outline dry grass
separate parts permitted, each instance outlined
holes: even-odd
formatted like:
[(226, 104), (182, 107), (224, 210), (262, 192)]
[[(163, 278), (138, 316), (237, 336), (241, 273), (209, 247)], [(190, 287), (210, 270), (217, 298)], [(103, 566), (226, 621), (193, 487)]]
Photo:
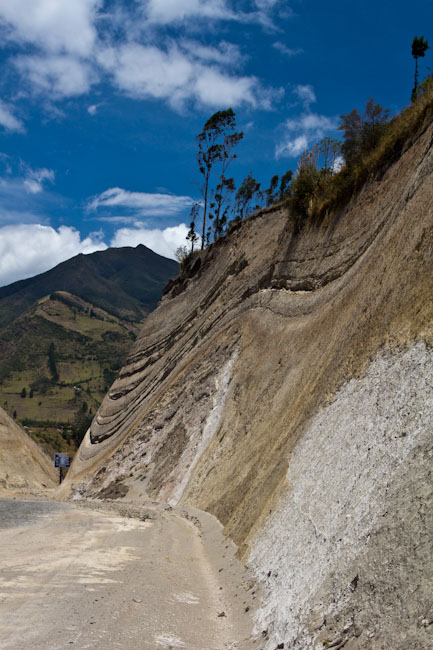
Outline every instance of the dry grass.
[(356, 195), (367, 181), (380, 178), (393, 162), (397, 160), (404, 151), (408, 149), (431, 122), (433, 115), (433, 84), (429, 84), (426, 88), (424, 94), (415, 102), (389, 121), (377, 146), (357, 164), (351, 167), (345, 166), (322, 187), (313, 199), (309, 211), (309, 216), (315, 221), (321, 221), (326, 215), (331, 215), (344, 206)]

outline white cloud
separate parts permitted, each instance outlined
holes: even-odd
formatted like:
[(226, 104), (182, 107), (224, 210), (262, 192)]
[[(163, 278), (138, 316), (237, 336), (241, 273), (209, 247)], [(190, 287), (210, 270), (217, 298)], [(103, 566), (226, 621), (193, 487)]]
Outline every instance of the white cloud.
[(284, 124), (285, 136), (282, 141), (278, 144), (275, 151), (275, 155), (277, 159), (283, 157), (294, 157), (298, 156), (311, 146), (323, 138), (328, 133), (336, 130), (338, 126), (338, 118), (307, 112), (296, 118), (287, 120)]
[[(272, 19), (272, 15), (278, 6), (287, 4), (282, 0), (255, 0), (249, 3), (251, 7), (250, 11), (235, 10), (232, 5), (237, 4), (226, 0), (141, 0), (144, 8), (144, 14), (149, 24), (154, 25), (167, 25), (175, 23), (189, 24), (194, 21), (235, 21), (243, 23), (254, 23), (261, 24), (266, 28), (275, 29)], [(292, 11), (285, 5), (284, 10), (285, 17), (291, 16)]]
[[(260, 88), (260, 82), (254, 77), (242, 77), (228, 74), (216, 65), (205, 65), (189, 53), (182, 52), (174, 43), (165, 51), (153, 46), (144, 46), (136, 44), (126, 44), (117, 49), (109, 48), (99, 54), (99, 63), (111, 73), (117, 86), (131, 96), (140, 99), (151, 98), (165, 100), (175, 109), (181, 110), (189, 99), (203, 105), (215, 107), (229, 105), (236, 107), (243, 104), (268, 108), (271, 100), (268, 94)], [(205, 53), (210, 56), (212, 48), (203, 48), (201, 55)]]
[(273, 48), (277, 50), (281, 53), (285, 55), (290, 57), (295, 56), (302, 53), (303, 52), (303, 48), (291, 48), (287, 47), (283, 42), (277, 41), (272, 44)]
[(168, 99), (172, 104), (179, 103), (179, 97), (184, 98), (190, 91), (190, 87), (193, 77), (193, 64), (174, 46), (170, 51), (166, 52), (152, 46), (145, 47), (137, 44), (122, 45), (118, 50), (105, 51), (100, 59), (101, 64), (105, 66), (113, 75), (115, 83), (120, 89), (137, 98), (147, 98)]
[(340, 171), (344, 165), (344, 158), (342, 155), (338, 155), (335, 159), (335, 160), (333, 164), (333, 171), (336, 173)]
[(93, 116), (95, 115), (98, 109), (98, 105), (90, 105), (87, 109), (88, 113)]
[(95, 217), (96, 221), (105, 222), (112, 224), (133, 224), (138, 227), (142, 226), (142, 221), (137, 221), (137, 216), (126, 216), (108, 215), (104, 215), (106, 216)]
[(254, 0), (254, 4), (257, 8), (256, 17), (256, 21), (262, 24), (263, 27), (269, 31), (280, 31), (277, 24), (274, 19), (275, 14), (277, 9), (279, 9), (278, 14), (282, 17), (287, 18), (293, 15), (293, 12), (291, 8), (287, 6), (287, 0)]
[(90, 55), (96, 39), (95, 17), (104, 0), (0, 0), (0, 24), (7, 28), (8, 37), (15, 41), (34, 44), (49, 52), (56, 53), (65, 52), (80, 56)]
[(284, 157), (296, 157), (303, 153), (307, 149), (309, 145), (309, 141), (306, 135), (301, 135), (291, 139), (287, 140), (277, 145), (275, 155), (277, 159)]
[[(51, 102), (87, 93), (104, 72), (117, 88), (135, 99), (154, 99), (166, 102), (176, 110), (184, 110), (186, 103), (215, 108), (225, 105), (239, 106), (244, 105), (269, 109), (280, 93), (262, 88), (256, 77), (233, 74), (233, 69), (242, 65), (246, 59), (237, 45), (223, 41), (212, 46), (187, 38), (168, 39), (167, 35), (159, 36), (158, 25), (165, 26), (184, 21), (204, 20), (205, 27), (219, 20), (232, 20), (265, 24), (263, 16), (272, 11), (277, 3), (269, 0), (261, 0), (250, 4), (250, 11), (234, 11), (230, 0), (141, 0), (141, 14), (136, 3), (112, 6), (104, 13), (104, 0), (0, 0), (0, 26), (7, 38), (14, 40), (21, 49), (21, 53), (10, 59), (31, 90), (43, 96)], [(3, 119), (11, 129), (19, 130), (22, 126), (18, 120), (3, 110)], [(98, 105), (88, 107), (89, 114), (94, 115)], [(0, 125), (2, 121), (2, 111), (0, 106)]]
[(229, 8), (225, 0), (146, 0), (145, 7), (147, 19), (151, 23), (166, 24), (183, 21), (188, 18), (203, 19), (234, 20), (237, 18), (236, 14)]
[(90, 253), (108, 248), (97, 234), (91, 235), (82, 240), (79, 232), (70, 227), (62, 226), (57, 230), (51, 227), (38, 224), (20, 224), (0, 227), (0, 286), (7, 285), (17, 280), (33, 276), (50, 269), (59, 263), (68, 259), (80, 253)]
[(222, 40), (217, 46), (208, 46), (194, 40), (185, 39), (179, 42), (179, 46), (187, 53), (191, 54), (194, 59), (210, 63), (215, 63), (231, 67), (238, 67), (246, 58), (241, 54), (239, 46)]
[(25, 186), (30, 193), (35, 194), (39, 193), (43, 191), (43, 182), (46, 181), (53, 183), (55, 178), (55, 174), (53, 170), (51, 170), (44, 168), (33, 170), (29, 169), (25, 178), (24, 183)]
[(162, 229), (150, 229), (145, 227), (125, 228), (119, 229), (111, 241), (110, 246), (118, 247), (129, 246), (135, 247), (140, 244), (143, 244), (155, 252), (165, 257), (174, 258), (174, 254), (177, 248), (187, 244), (186, 237), (188, 230), (187, 226), (183, 222), (179, 225)]
[(316, 96), (313, 87), (310, 85), (304, 85), (299, 84), (295, 88), (293, 92), (302, 103), (307, 107), (312, 103), (316, 103)]
[(54, 203), (58, 203), (58, 197), (44, 191), (43, 183), (54, 182), (54, 171), (45, 169), (33, 170), (22, 162), (17, 166), (13, 160), (6, 162), (5, 176), (0, 176), (0, 225), (13, 224), (46, 223), (46, 215)]
[(325, 132), (336, 128), (336, 118), (329, 118), (329, 117), (314, 113), (306, 113), (295, 119), (288, 119), (285, 123), (286, 128), (290, 131), (295, 131), (298, 129), (318, 133), (321, 138)]
[(259, 81), (254, 77), (231, 77), (216, 69), (208, 68), (202, 68), (196, 78), (194, 86), (196, 96), (202, 104), (215, 107), (222, 106), (232, 106), (236, 107), (243, 104), (247, 104), (253, 107), (259, 105), (268, 107), (268, 103), (259, 98)]
[(11, 108), (6, 104), (0, 100), (0, 125), (4, 127), (6, 130), (14, 132), (24, 132), (24, 126), (21, 120), (18, 119), (13, 113)]
[(89, 210), (96, 210), (99, 208), (118, 208), (120, 207), (133, 209), (138, 216), (173, 216), (190, 208), (194, 201), (191, 197), (185, 196), (178, 196), (170, 194), (155, 193), (133, 192), (125, 190), (121, 188), (110, 188), (89, 201), (88, 206)]
[(316, 102), (316, 95), (312, 86), (308, 84), (298, 84), (292, 91), (298, 101), (303, 103), (304, 108), (304, 112), (295, 118), (290, 118), (283, 124), (284, 136), (281, 142), (277, 144), (275, 151), (275, 156), (277, 159), (283, 157), (297, 157), (320, 140), (328, 133), (337, 130), (337, 118), (324, 116), (310, 111), (310, 105)]
[(49, 94), (50, 97), (60, 98), (69, 97), (86, 93), (95, 79), (95, 73), (91, 66), (77, 58), (69, 55), (49, 56), (36, 56), (20, 56), (15, 59), (15, 64), (19, 71), (29, 80), (36, 91)]

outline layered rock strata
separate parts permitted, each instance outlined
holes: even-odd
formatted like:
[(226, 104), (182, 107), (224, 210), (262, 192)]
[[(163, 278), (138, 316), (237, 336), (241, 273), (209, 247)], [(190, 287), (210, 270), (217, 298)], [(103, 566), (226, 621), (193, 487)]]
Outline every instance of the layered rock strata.
[(103, 402), (67, 477), (75, 496), (123, 496), (187, 503), (216, 514), (266, 587), (266, 597), (256, 622), (264, 647), (372, 649), (430, 649), (432, 640), (431, 581), (432, 522), (431, 497), (433, 342), (433, 126), (426, 128), (380, 178), (372, 179), (341, 213), (296, 234), (284, 206), (264, 210), (194, 259), (181, 278), (172, 284), (156, 311), (148, 317), (128, 361)]

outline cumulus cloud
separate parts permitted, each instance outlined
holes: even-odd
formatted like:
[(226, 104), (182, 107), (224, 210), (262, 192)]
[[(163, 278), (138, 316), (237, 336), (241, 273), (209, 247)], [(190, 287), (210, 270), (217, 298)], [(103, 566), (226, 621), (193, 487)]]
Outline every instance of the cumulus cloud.
[(70, 227), (62, 226), (57, 230), (51, 227), (38, 224), (22, 224), (5, 226), (0, 228), (0, 287), (9, 284), (17, 280), (33, 276), (43, 272), (68, 259), (80, 253), (90, 253), (107, 248), (106, 244), (100, 239), (100, 235), (94, 234), (82, 239), (78, 231)]
[[(154, 99), (166, 102), (175, 110), (184, 110), (186, 103), (209, 107), (248, 105), (269, 110), (282, 92), (263, 89), (257, 77), (235, 74), (233, 70), (240, 67), (246, 59), (237, 45), (223, 41), (211, 46), (198, 41), (179, 37), (175, 40), (160, 30), (175, 23), (203, 19), (205, 26), (219, 20), (231, 20), (264, 23), (264, 16), (273, 11), (277, 3), (267, 0), (250, 3), (250, 11), (235, 11), (227, 0), (141, 0), (141, 14), (137, 12), (137, 3), (127, 3), (122, 7), (110, 5), (110, 11), (103, 12), (104, 0), (13, 0), (0, 0), (0, 24), (7, 38), (12, 39), (21, 49), (21, 54), (10, 58), (26, 83), (27, 88), (54, 101), (84, 94), (102, 78), (110, 80), (117, 89), (136, 99)], [(21, 125), (12, 115), (4, 112), (3, 123), (11, 129), (19, 130)], [(88, 108), (90, 115), (95, 115), (97, 105)], [(0, 125), (3, 119), (0, 106)]]
[[(203, 56), (218, 58), (217, 50), (209, 48), (202, 48), (195, 57), (191, 52), (182, 51), (177, 45), (172, 44), (165, 50), (152, 46), (147, 46), (131, 43), (115, 48), (108, 48), (100, 52), (98, 58), (99, 62), (112, 77), (116, 86), (131, 96), (140, 99), (153, 98), (167, 101), (175, 109), (182, 110), (187, 101), (191, 100), (203, 105), (215, 107), (223, 105), (230, 105), (236, 107), (243, 104), (268, 108), (270, 100), (269, 95), (261, 89), (259, 81), (253, 76), (246, 77), (231, 75), (215, 64), (204, 65)], [(227, 56), (227, 48), (218, 51), (221, 58)]]
[(47, 181), (53, 183), (55, 178), (55, 174), (53, 170), (50, 170), (45, 168), (37, 169), (36, 170), (28, 169), (26, 177), (24, 181), (24, 185), (28, 191), (32, 194), (37, 194), (43, 192), (43, 185), (44, 181)]
[(97, 46), (98, 36), (95, 22), (98, 11), (103, 6), (103, 0), (36, 0), (26, 0), (0, 0), (0, 24), (6, 37), (28, 51), (28, 45), (32, 46), (32, 53), (15, 57), (14, 64), (33, 90), (48, 95), (50, 100), (74, 96), (86, 93), (97, 78), (97, 73), (92, 60), (94, 48)]
[(18, 119), (13, 113), (13, 109), (2, 101), (0, 99), (0, 125), (4, 127), (7, 131), (16, 132), (24, 132), (24, 126), (21, 120)]
[(270, 99), (268, 94), (265, 92), (261, 98), (260, 93), (260, 85), (258, 79), (254, 77), (231, 77), (216, 69), (207, 68), (199, 70), (194, 85), (195, 94), (199, 102), (208, 106), (217, 107), (224, 105), (237, 107), (244, 104), (248, 104), (252, 107), (270, 108)]
[(133, 192), (116, 187), (107, 189), (107, 190), (91, 199), (88, 204), (88, 209), (93, 210), (97, 210), (100, 208), (117, 208), (121, 207), (126, 208), (133, 209), (135, 214), (141, 216), (172, 216), (177, 214), (190, 208), (194, 201), (191, 197), (185, 196), (178, 196), (170, 194), (155, 193)]
[(328, 133), (336, 130), (338, 126), (338, 120), (334, 117), (329, 117), (314, 113), (305, 113), (296, 118), (287, 120), (284, 124), (285, 136), (281, 142), (277, 145), (275, 152), (276, 158), (287, 157), (294, 157), (298, 156), (311, 146), (320, 140)]
[(117, 231), (109, 244), (114, 247), (131, 246), (135, 247), (140, 244), (143, 244), (162, 256), (174, 259), (174, 254), (177, 248), (186, 244), (186, 236), (188, 232), (187, 226), (183, 222), (179, 225), (162, 229), (141, 227), (127, 228), (122, 228)]
[(95, 115), (98, 109), (98, 105), (89, 105), (87, 109), (88, 113), (93, 116)]
[(35, 56), (20, 56), (15, 58), (15, 65), (21, 73), (31, 84), (35, 91), (47, 94), (51, 97), (62, 98), (80, 95), (86, 93), (90, 89), (92, 81), (96, 80), (96, 74), (91, 65), (75, 57), (67, 55), (49, 56), (33, 55)]
[(88, 56), (91, 52), (97, 37), (94, 21), (98, 10), (103, 5), (103, 0), (30, 0), (0, 0), (0, 23), (6, 31), (7, 36), (12, 40), (36, 45), (47, 51), (54, 53), (66, 52), (79, 56)]

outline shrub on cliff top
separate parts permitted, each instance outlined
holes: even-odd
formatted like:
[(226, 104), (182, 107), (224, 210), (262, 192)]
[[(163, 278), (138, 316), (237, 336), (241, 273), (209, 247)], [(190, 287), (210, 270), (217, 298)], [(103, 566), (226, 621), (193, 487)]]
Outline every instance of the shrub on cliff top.
[(311, 187), (314, 176), (310, 173), (309, 184), (305, 180), (305, 170), (300, 174), (298, 169), (297, 177), (292, 184), (292, 195), (288, 201), (291, 210), (298, 225), (309, 218), (320, 219), (342, 207), (361, 189), (365, 182), (383, 173), (402, 153), (433, 118), (433, 80), (427, 79), (421, 86), (423, 91), (419, 93), (417, 100), (389, 121), (384, 120), (386, 113), (380, 106), (367, 103), (364, 118), (371, 123), (362, 137), (355, 133), (362, 126), (352, 113), (342, 117), (342, 130), (349, 136), (343, 145), (343, 153), (348, 156), (340, 170), (328, 177), (324, 183), (322, 178)]

